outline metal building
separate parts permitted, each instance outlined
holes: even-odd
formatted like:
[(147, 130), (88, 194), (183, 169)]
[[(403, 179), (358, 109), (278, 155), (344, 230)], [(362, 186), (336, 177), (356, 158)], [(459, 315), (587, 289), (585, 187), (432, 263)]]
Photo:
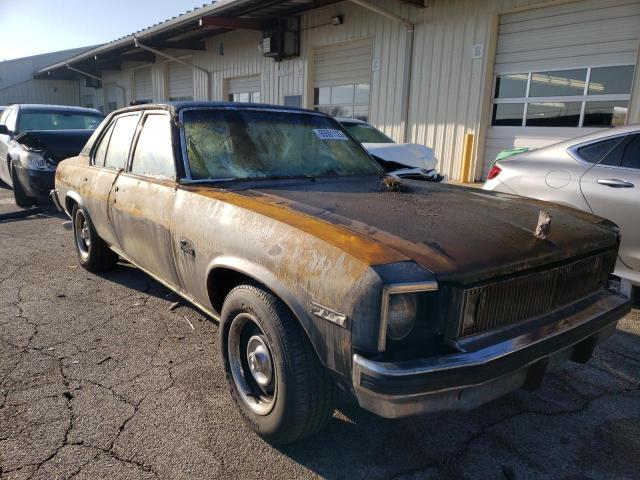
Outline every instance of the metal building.
[(92, 82), (83, 77), (68, 80), (64, 79), (48, 80), (36, 79), (32, 76), (42, 68), (55, 62), (59, 62), (82, 53), (94, 47), (83, 47), (73, 49), (14, 59), (0, 62), (0, 105), (6, 105), (14, 103), (33, 103), (89, 106), (93, 108), (98, 108), (97, 97), (101, 97), (92, 86)]
[[(296, 0), (222, 0), (68, 59), (70, 66), (102, 80), (107, 111), (137, 101), (200, 99), (247, 101), (304, 106), (335, 114), (365, 118), (396, 140), (421, 143), (435, 148), (440, 170), (459, 180), (480, 179), (499, 150), (514, 146), (538, 147), (614, 125), (640, 122), (640, 75), (636, 74), (640, 41), (640, 0)], [(64, 61), (41, 69), (37, 78), (69, 78)]]

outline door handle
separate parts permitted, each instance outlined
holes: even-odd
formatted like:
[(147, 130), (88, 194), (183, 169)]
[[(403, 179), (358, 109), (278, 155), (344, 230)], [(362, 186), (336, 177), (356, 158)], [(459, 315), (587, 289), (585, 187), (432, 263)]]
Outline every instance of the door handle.
[(633, 183), (618, 179), (601, 179), (597, 180), (598, 184), (607, 186), (613, 188), (633, 188), (634, 184)]

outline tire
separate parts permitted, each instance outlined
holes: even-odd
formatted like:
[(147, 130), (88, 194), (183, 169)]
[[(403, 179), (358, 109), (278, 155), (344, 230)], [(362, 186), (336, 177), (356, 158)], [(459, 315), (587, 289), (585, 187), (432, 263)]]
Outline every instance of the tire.
[[(294, 316), (283, 302), (263, 287), (248, 284), (236, 287), (228, 294), (223, 305), (220, 326), (219, 345), (231, 396), (248, 426), (268, 442), (275, 444), (285, 444), (299, 441), (320, 431), (332, 417), (335, 391), (335, 387), (328, 373), (319, 360), (309, 340)], [(262, 361), (258, 360), (250, 367), (252, 353), (255, 359), (262, 355)], [(265, 362), (265, 354), (269, 357)]]
[(74, 237), (74, 241), (80, 265), (87, 270), (94, 273), (110, 270), (117, 264), (118, 257), (98, 235), (95, 230), (85, 210), (77, 205), (74, 205), (72, 212), (72, 220)]
[(640, 286), (633, 286), (633, 308), (640, 309)]
[(11, 176), (14, 199), (17, 206), (23, 208), (27, 208), (32, 206), (36, 204), (36, 199), (27, 195), (14, 169), (12, 167), (11, 172)]

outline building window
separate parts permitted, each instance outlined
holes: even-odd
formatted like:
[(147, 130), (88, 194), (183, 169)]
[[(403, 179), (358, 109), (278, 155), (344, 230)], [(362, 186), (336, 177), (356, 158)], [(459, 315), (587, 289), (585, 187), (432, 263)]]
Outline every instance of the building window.
[(601, 127), (620, 126), (626, 123), (634, 70), (633, 64), (622, 66), (600, 67), (519, 73), (500, 75), (496, 77), (493, 105), (492, 126), (571, 127)]
[(335, 117), (357, 118), (364, 121), (368, 121), (369, 109), (369, 100), (370, 86), (367, 84), (353, 84), (351, 85), (340, 85), (328, 87), (320, 87), (314, 89), (314, 109), (328, 114)]
[(261, 95), (259, 91), (254, 92), (246, 92), (230, 93), (228, 96), (229, 101), (233, 102), (254, 103), (260, 103)]

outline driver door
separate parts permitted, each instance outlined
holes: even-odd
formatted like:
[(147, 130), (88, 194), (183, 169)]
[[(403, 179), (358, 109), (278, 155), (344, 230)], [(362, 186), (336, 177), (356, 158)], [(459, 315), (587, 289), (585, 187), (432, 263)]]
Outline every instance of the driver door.
[(624, 264), (635, 270), (640, 270), (640, 226), (637, 221), (640, 210), (640, 132), (628, 136), (598, 164), (594, 166), (584, 174), (581, 180), (581, 188), (586, 201), (594, 214), (614, 221), (621, 229), (622, 238), (619, 255)]

